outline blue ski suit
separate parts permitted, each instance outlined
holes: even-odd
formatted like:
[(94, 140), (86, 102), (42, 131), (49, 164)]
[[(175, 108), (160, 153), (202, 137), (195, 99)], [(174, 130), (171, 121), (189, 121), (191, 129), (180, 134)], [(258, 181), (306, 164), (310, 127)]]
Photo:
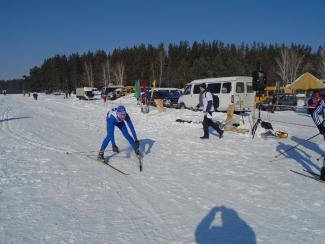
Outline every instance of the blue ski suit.
[[(100, 150), (103, 151), (105, 150), (110, 141), (112, 141), (112, 144), (115, 145), (115, 141), (114, 132), (115, 126), (119, 128), (121, 131), (123, 135), (128, 141), (134, 150), (136, 150), (135, 140), (136, 141), (137, 140), (137, 136), (132, 122), (127, 112), (126, 115), (125, 119), (122, 119), (118, 118), (116, 111), (110, 111), (107, 115), (106, 122), (107, 120), (107, 135), (105, 139), (103, 140), (102, 145)], [(133, 138), (131, 136), (128, 131), (125, 121), (126, 121), (128, 126), (131, 131)]]

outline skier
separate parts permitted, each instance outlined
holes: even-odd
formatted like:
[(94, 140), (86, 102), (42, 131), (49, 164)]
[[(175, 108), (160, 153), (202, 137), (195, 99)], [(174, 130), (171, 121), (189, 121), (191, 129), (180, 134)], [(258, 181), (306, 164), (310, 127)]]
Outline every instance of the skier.
[(212, 114), (215, 110), (214, 106), (213, 105), (213, 97), (211, 93), (207, 88), (205, 83), (203, 83), (200, 85), (200, 89), (202, 93), (203, 107), (203, 111), (204, 115), (203, 124), (204, 135), (201, 137), (199, 138), (204, 139), (208, 139), (209, 137), (209, 128), (210, 126), (214, 128), (219, 134), (219, 138), (222, 138), (223, 134), (223, 130), (221, 130), (217, 124), (213, 122), (211, 118)]
[[(119, 149), (115, 143), (114, 130), (116, 125), (121, 131), (123, 135), (128, 141), (138, 156), (140, 153), (139, 146), (140, 144), (137, 138), (137, 136), (132, 122), (130, 117), (126, 111), (125, 107), (123, 106), (118, 106), (118, 107), (109, 112), (108, 112), (106, 120), (107, 120), (107, 135), (105, 139), (103, 140), (98, 156), (98, 160), (104, 160), (104, 152), (106, 148), (110, 141), (112, 142), (112, 148), (113, 152), (119, 153)], [(131, 131), (133, 138), (131, 136), (128, 131), (125, 121), (126, 121), (128, 126)]]
[[(324, 141), (325, 139), (325, 129), (324, 125), (325, 121), (324, 120), (325, 104), (323, 99), (320, 99), (312, 115), (313, 120), (317, 127), (318, 127), (320, 134), (322, 134), (324, 137)], [(323, 165), (321, 169), (321, 172), (320, 179), (325, 181), (325, 158), (323, 158)]]

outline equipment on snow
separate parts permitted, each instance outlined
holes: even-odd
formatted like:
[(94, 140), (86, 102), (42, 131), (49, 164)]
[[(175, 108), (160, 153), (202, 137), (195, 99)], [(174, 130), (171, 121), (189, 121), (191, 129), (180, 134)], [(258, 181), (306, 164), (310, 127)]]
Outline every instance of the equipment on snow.
[[(298, 175), (300, 175), (306, 177), (310, 179), (312, 179), (316, 181), (321, 183), (325, 183), (325, 180), (321, 180), (318, 174), (317, 176), (315, 173), (307, 172), (310, 174), (304, 174), (304, 173), (292, 170), (289, 170), (292, 172)], [(310, 175), (311, 174), (313, 175)]]
[(93, 155), (87, 155), (87, 157), (98, 162), (103, 163), (103, 164), (108, 166), (115, 170), (116, 171), (124, 175), (130, 175), (124, 171), (121, 170), (110, 164), (108, 160), (104, 158), (103, 160), (99, 160), (98, 157), (97, 157)]
[(261, 137), (265, 139), (272, 138), (280, 139), (284, 139), (288, 138), (288, 133), (287, 133), (283, 131), (278, 131), (274, 133), (270, 130), (266, 131), (265, 133), (261, 133)]

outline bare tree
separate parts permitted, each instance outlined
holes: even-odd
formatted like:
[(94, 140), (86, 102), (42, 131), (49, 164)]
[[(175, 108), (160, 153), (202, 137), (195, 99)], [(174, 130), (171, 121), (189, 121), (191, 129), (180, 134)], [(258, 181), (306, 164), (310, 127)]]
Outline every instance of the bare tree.
[(304, 57), (304, 55), (300, 56), (299, 55), (294, 49), (290, 49), (289, 55), (290, 59), (289, 66), (289, 74), (288, 76), (289, 80), (289, 84), (296, 80), (298, 71), (300, 67)]
[(163, 71), (164, 64), (164, 60), (165, 58), (163, 50), (160, 50), (157, 56), (153, 61), (150, 66), (151, 74), (151, 79), (154, 80), (158, 80), (158, 87), (161, 87)]
[(162, 78), (163, 70), (164, 61), (165, 57), (164, 52), (165, 51), (161, 50), (159, 52), (159, 63), (160, 67), (159, 80), (159, 87), (161, 87)]
[(325, 79), (325, 44), (321, 49), (320, 53), (321, 57), (320, 72), (322, 78)]
[(277, 69), (276, 72), (280, 77), (284, 85), (290, 84), (297, 78), (297, 74), (301, 64), (304, 57), (305, 56), (299, 56), (294, 49), (284, 48), (282, 48), (280, 52), (280, 57), (276, 58)]
[(84, 73), (83, 77), (86, 84), (87, 83), (89, 87), (94, 87), (94, 80), (92, 64), (91, 62), (86, 62), (85, 60), (84, 65)]
[(124, 77), (125, 67), (123, 62), (122, 61), (118, 61), (116, 64), (114, 73), (117, 85), (123, 85), (124, 81)]
[(280, 57), (277, 57), (275, 60), (277, 65), (277, 69), (276, 72), (280, 77), (284, 84), (288, 82), (288, 78), (289, 60), (289, 53), (288, 48), (282, 48), (280, 52)]
[(111, 72), (110, 61), (108, 59), (103, 63), (102, 64), (103, 80), (103, 84), (105, 87), (109, 85), (111, 82)]

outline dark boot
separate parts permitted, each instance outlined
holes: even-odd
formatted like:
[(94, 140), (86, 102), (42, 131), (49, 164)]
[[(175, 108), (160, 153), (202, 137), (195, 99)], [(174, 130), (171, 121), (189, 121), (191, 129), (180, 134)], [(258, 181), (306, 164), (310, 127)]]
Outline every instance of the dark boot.
[(221, 139), (223, 136), (224, 131), (221, 130), (219, 133), (219, 138)]
[(209, 139), (209, 136), (205, 135), (201, 137), (199, 138), (201, 139)]
[(325, 167), (322, 167), (321, 171), (320, 180), (321, 180), (325, 181)]
[(99, 151), (99, 153), (97, 159), (100, 160), (104, 160), (105, 159), (104, 156), (104, 151)]

